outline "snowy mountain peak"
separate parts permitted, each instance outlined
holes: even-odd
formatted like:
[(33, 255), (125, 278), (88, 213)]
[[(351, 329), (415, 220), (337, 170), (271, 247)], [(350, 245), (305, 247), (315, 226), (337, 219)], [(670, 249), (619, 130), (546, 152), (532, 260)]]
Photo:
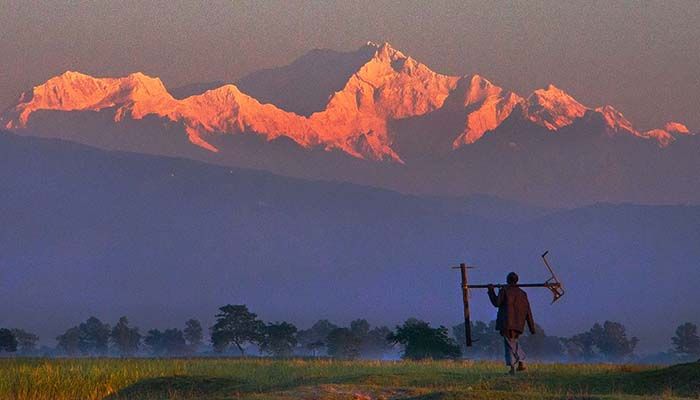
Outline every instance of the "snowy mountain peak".
[(596, 108), (596, 112), (602, 114), (607, 129), (612, 133), (627, 133), (635, 135), (640, 135), (633, 126), (630, 121), (625, 118), (623, 114), (610, 105), (607, 105), (602, 107)]
[(555, 86), (551, 84), (545, 89), (539, 89), (534, 91), (527, 99), (528, 105), (526, 112), (529, 120), (550, 130), (555, 131), (563, 127), (571, 124), (575, 120), (582, 117), (588, 109), (567, 93)]
[(31, 114), (37, 110), (60, 110), (64, 111), (85, 110), (98, 111), (105, 108), (130, 106), (137, 101), (144, 101), (150, 103), (167, 101), (172, 99), (160, 79), (149, 77), (140, 73), (135, 73), (123, 78), (96, 78), (76, 71), (67, 71), (62, 74), (54, 77), (44, 83), (33, 88), (31, 92), (27, 92), (22, 95), (19, 102), (10, 112), (12, 116), (6, 126), (10, 128), (18, 128), (25, 127)]
[[(465, 91), (465, 95), (463, 105), (468, 106), (482, 102), (492, 96), (497, 96), (504, 92), (502, 88), (494, 85), (488, 80), (478, 75), (473, 75), (468, 81), (468, 86)], [(461, 82), (467, 82), (464, 78)], [(459, 86), (457, 90), (460, 90)]]
[(206, 91), (200, 95), (194, 96), (190, 96), (194, 99), (213, 99), (224, 100), (235, 99), (239, 97), (244, 94), (234, 85), (232, 84), (226, 84), (216, 88)]
[(579, 108), (586, 108), (568, 94), (568, 93), (552, 84), (549, 84), (546, 89), (537, 89), (530, 95), (528, 99), (530, 102), (534, 102), (544, 107), (548, 107), (563, 106)]
[(399, 56), (397, 57), (405, 58), (406, 56), (400, 51), (394, 48), (390, 43), (385, 41), (380, 43), (376, 42), (371, 42), (367, 42), (369, 46), (376, 48), (377, 54), (380, 55)]
[(671, 122), (666, 123), (664, 129), (669, 132), (682, 135), (686, 135), (690, 134), (690, 132), (687, 126), (681, 123), (671, 121)]
[(667, 131), (663, 129), (653, 129), (643, 133), (642, 136), (646, 138), (652, 139), (657, 141), (660, 147), (665, 147), (669, 146), (672, 142), (676, 140), (676, 139), (672, 134)]
[(92, 76), (79, 72), (79, 71), (68, 70), (63, 73), (53, 78), (58, 79), (71, 80), (88, 79), (93, 79)]
[(666, 147), (678, 139), (678, 137), (686, 136), (691, 134), (688, 128), (683, 124), (673, 121), (666, 123), (663, 129), (652, 129), (641, 134), (642, 137), (653, 139), (657, 141), (660, 147)]
[[(366, 153), (372, 158), (387, 158), (399, 160), (398, 156), (390, 148), (391, 140), (388, 129), (388, 121), (423, 115), (440, 108), (460, 78), (438, 74), (423, 64), (392, 48), (387, 42), (378, 47), (373, 57), (363, 65), (348, 80), (342, 90), (333, 93), (324, 111), (313, 113), (310, 118), (322, 135), (346, 149), (352, 154)], [(366, 152), (371, 146), (372, 152)]]
[(511, 114), (515, 107), (522, 103), (523, 99), (515, 93), (505, 91), (479, 75), (474, 75), (470, 78), (464, 77), (458, 82), (457, 87), (450, 96), (448, 100), (450, 108), (462, 107), (467, 111), (465, 129), (452, 143), (453, 148), (457, 148), (467, 144), (472, 144), (479, 140), (487, 132), (495, 129)]

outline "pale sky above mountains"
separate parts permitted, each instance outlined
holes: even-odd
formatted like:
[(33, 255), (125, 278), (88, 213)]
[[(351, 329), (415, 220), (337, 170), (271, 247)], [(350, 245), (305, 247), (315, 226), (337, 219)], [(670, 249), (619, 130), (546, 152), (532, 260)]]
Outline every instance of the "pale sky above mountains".
[(99, 76), (122, 76), (137, 70), (162, 78), (168, 87), (213, 80), (233, 81), (257, 69), (285, 65), (313, 48), (354, 50), (369, 40), (386, 41), (439, 72), (452, 75), (483, 74), (508, 90), (526, 93), (552, 83), (566, 90), (585, 104), (612, 104), (644, 130), (672, 120), (684, 121), (692, 130), (700, 129), (700, 23), (700, 1), (659, 2), (561, 2), (553, 1), (491, 2), (435, 1), (428, 8), (424, 2), (319, 2), (285, 1), (245, 2), (213, 1), (203, 4), (186, 1), (125, 1), (73, 3), (51, 0), (36, 2), (5, 0), (0, 17), (0, 109), (12, 105), (21, 92), (67, 70), (77, 70)]

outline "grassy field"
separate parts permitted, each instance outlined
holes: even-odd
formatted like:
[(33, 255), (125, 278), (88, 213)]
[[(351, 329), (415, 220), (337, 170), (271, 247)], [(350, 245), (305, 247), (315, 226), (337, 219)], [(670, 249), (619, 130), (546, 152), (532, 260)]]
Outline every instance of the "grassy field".
[(394, 362), (306, 360), (204, 359), (0, 359), (0, 400), (186, 399), (415, 399), (617, 399), (700, 398), (700, 363), (679, 365), (668, 368), (624, 365), (570, 365), (554, 364), (532, 365), (528, 371), (515, 377), (507, 376), (501, 364), (486, 362)]

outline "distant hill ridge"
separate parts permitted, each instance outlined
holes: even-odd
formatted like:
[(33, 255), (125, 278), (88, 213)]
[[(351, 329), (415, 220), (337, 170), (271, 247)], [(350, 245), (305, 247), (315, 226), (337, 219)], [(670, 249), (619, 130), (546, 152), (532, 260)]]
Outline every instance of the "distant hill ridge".
[[(629, 204), (599, 204), (573, 209), (546, 209), (487, 196), (455, 197), (418, 196), (348, 183), (306, 180), (275, 175), (268, 172), (212, 165), (187, 159), (103, 150), (61, 140), (26, 137), (0, 131), (0, 250), (0, 301), (13, 307), (3, 320), (4, 326), (20, 326), (51, 339), (68, 326), (93, 314), (112, 322), (125, 314), (138, 325), (173, 326), (193, 316), (209, 319), (221, 304), (245, 303), (267, 320), (285, 320), (307, 325), (322, 317), (341, 322), (361, 318), (390, 326), (412, 316), (447, 325), (458, 324), (461, 313), (459, 278), (449, 267), (465, 260), (480, 267), (471, 272), (474, 282), (502, 282), (509, 271), (517, 270), (522, 280), (541, 282), (548, 275), (538, 256), (550, 249), (551, 261), (567, 289), (566, 297), (550, 308), (551, 295), (545, 290), (528, 291), (538, 323), (549, 328), (547, 334), (568, 335), (586, 330), (595, 322), (610, 319), (624, 323), (631, 334), (640, 337), (642, 349), (665, 349), (678, 323), (697, 320), (700, 243), (700, 206), (648, 206)], [(474, 319), (491, 320), (495, 313), (484, 292), (473, 294)]]

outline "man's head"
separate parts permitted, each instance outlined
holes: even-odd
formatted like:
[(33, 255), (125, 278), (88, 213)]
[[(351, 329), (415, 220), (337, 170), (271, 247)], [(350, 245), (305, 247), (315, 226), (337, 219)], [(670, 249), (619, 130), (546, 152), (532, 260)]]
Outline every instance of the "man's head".
[(514, 272), (510, 272), (507, 276), (507, 283), (510, 285), (516, 285), (519, 279), (518, 275)]

